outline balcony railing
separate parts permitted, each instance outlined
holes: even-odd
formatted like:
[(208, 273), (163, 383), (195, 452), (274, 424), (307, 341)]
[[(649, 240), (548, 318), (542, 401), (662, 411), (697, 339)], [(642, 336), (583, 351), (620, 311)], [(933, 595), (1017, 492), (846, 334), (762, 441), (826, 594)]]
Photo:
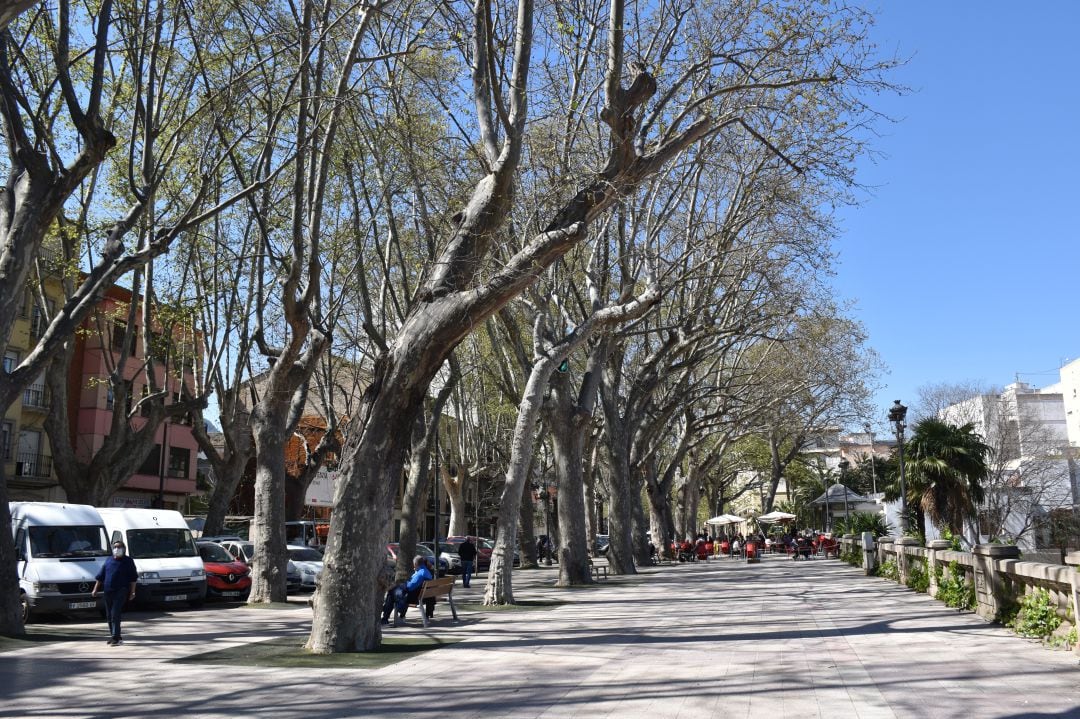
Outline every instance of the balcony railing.
[(32, 384), (24, 390), (23, 403), (24, 407), (44, 408), (48, 407), (48, 400), (46, 386), (43, 384)]
[(51, 456), (38, 453), (18, 453), (16, 457), (15, 476), (22, 477), (47, 478), (51, 476), (52, 472), (51, 461)]

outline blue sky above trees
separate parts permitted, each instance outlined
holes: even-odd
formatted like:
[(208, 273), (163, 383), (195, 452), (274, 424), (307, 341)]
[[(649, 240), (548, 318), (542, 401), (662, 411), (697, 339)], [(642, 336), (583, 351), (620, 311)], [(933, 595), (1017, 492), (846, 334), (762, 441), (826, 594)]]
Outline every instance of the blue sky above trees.
[(1057, 369), (1064, 359), (1080, 357), (1076, 277), (1080, 271), (1080, 233), (1077, 228), (1080, 110), (1080, 54), (1075, 49), (1075, 34), (1080, 25), (1080, 3), (1063, 0), (1036, 3), (908, 0), (883, 3), (874, 36), (881, 48), (911, 59), (895, 76), (914, 91), (905, 97), (883, 96), (874, 105), (901, 121), (881, 128), (884, 135), (875, 145), (886, 156), (860, 162), (860, 181), (873, 187), (862, 206), (843, 211), (836, 284), (839, 294), (856, 302), (856, 314), (868, 327), (871, 342), (891, 369), (876, 400), (883, 421), (888, 404), (896, 397), (911, 405), (917, 386), (970, 379), (1001, 385), (1019, 378), (1039, 387), (1057, 381)]

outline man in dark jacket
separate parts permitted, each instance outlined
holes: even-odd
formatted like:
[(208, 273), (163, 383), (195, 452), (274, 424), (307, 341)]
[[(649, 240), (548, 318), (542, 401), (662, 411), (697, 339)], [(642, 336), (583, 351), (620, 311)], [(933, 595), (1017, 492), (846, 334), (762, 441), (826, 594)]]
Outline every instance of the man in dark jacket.
[(113, 646), (123, 643), (121, 632), (121, 621), (123, 609), (127, 600), (135, 598), (138, 573), (136, 566), (132, 558), (126, 555), (126, 547), (122, 541), (116, 539), (112, 546), (112, 557), (108, 558), (97, 575), (91, 595), (96, 597), (97, 593), (102, 590), (110, 633), (110, 638), (106, 644)]
[(458, 554), (461, 560), (463, 576), (462, 579), (463, 587), (467, 588), (470, 587), (471, 579), (474, 569), (474, 565), (477, 554), (477, 549), (474, 543), (468, 538), (458, 546)]

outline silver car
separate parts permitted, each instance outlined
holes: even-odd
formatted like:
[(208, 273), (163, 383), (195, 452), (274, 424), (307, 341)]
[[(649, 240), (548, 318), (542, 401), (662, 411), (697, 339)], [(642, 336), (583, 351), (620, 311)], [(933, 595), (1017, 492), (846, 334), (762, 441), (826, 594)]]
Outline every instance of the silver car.
[[(449, 574), (461, 574), (463, 569), (461, 559), (456, 550), (456, 545), (445, 542), (440, 542), (440, 566), (444, 568)], [(434, 556), (433, 542), (421, 542), (420, 545), (428, 550)]]
[[(250, 565), (254, 555), (254, 547), (252, 542), (240, 539), (229, 539), (216, 542), (226, 549), (236, 559)], [(302, 576), (299, 567), (290, 559), (287, 565), (287, 592), (292, 593), (300, 591), (302, 587)]]
[(317, 578), (323, 570), (323, 555), (313, 548), (295, 545), (289, 545), (287, 549), (290, 561), (297, 566), (301, 576), (301, 591), (315, 591)]

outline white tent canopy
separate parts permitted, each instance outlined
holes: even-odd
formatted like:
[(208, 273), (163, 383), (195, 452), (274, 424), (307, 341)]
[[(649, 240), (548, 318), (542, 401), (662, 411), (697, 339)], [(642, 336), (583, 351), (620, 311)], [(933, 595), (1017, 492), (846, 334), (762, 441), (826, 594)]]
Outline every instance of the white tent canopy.
[(774, 511), (769, 513), (758, 516), (756, 521), (760, 522), (771, 523), (781, 521), (796, 519), (796, 515), (780, 511)]
[(735, 515), (723, 514), (707, 520), (706, 524), (711, 525), (726, 525), (739, 523), (747, 521), (743, 518)]

